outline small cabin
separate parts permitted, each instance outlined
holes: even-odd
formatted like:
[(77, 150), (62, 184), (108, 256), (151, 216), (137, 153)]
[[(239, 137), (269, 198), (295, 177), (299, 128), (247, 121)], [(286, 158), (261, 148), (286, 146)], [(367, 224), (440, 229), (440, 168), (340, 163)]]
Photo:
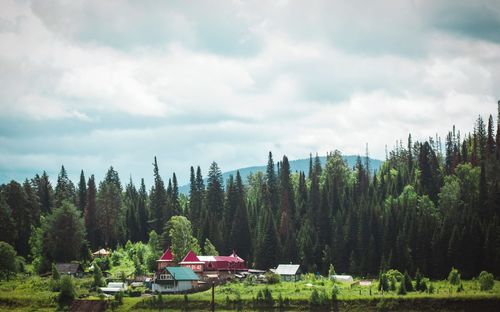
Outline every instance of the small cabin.
[(155, 275), (154, 283), (152, 284), (152, 288), (153, 292), (166, 293), (172, 293), (188, 291), (198, 286), (199, 279), (192, 269), (187, 267), (165, 267)]
[(83, 269), (79, 263), (57, 263), (56, 265), (55, 263), (56, 269), (60, 275), (69, 275), (75, 277), (82, 277), (84, 272)]
[(110, 282), (107, 287), (101, 287), (100, 289), (103, 293), (108, 294), (115, 294), (119, 292), (126, 291), (127, 289), (128, 288), (126, 283), (120, 282)]
[(280, 279), (283, 281), (297, 281), (301, 279), (301, 276), (302, 272), (299, 264), (279, 264), (275, 271), (276, 274), (280, 275)]

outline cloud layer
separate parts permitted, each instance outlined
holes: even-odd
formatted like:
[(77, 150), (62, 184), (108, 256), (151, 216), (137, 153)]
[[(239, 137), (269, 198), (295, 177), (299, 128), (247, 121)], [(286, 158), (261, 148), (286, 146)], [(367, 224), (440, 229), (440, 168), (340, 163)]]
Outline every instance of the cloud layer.
[(118, 169), (123, 179), (144, 177), (151, 182), (153, 155), (158, 156), (162, 173), (166, 176), (175, 170), (181, 182), (187, 182), (189, 165), (201, 165), (205, 170), (213, 159), (225, 170), (264, 163), (268, 150), (294, 158), (306, 157), (310, 152), (324, 153), (337, 148), (348, 154), (364, 153), (365, 143), (369, 143), (372, 156), (383, 158), (386, 144), (390, 146), (410, 132), (418, 139), (443, 133), (454, 124), (468, 132), (477, 115), (495, 114), (500, 82), (500, 6), (497, 1), (309, 1), (201, 1), (6, 1), (0, 6), (0, 182), (32, 176), (36, 172), (47, 170), (54, 178), (63, 163), (75, 178), (81, 169), (100, 178), (111, 164)]

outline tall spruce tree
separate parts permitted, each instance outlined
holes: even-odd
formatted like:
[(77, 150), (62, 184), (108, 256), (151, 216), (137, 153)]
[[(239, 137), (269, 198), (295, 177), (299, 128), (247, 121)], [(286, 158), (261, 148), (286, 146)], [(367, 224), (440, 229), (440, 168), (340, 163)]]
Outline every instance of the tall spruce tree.
[(152, 228), (155, 232), (159, 234), (163, 233), (164, 224), (168, 221), (166, 219), (169, 214), (167, 210), (167, 193), (165, 188), (164, 183), (159, 173), (159, 171), (156, 157), (154, 157), (153, 169), (154, 177), (154, 184), (151, 190), (150, 195), (150, 201), (151, 221)]

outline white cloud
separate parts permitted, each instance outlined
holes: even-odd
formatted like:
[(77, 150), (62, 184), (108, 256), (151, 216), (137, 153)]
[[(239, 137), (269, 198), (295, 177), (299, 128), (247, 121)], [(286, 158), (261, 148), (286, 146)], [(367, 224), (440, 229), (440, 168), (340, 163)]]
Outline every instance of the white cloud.
[[(166, 172), (175, 169), (181, 181), (187, 180), (189, 165), (200, 164), (206, 168), (215, 159), (226, 170), (264, 162), (269, 149), (277, 156), (287, 154), (291, 159), (306, 156), (311, 152), (338, 149), (348, 154), (363, 153), (367, 141), (374, 156), (383, 157), (385, 144), (391, 145), (411, 132), (417, 140), (444, 133), (453, 125), (469, 132), (477, 115), (493, 113), (496, 107), (496, 87), (500, 82), (500, 44), (482, 38), (464, 37), (438, 29), (431, 23), (433, 6), (422, 2), (384, 1), (376, 4), (315, 1), (310, 5), (292, 1), (270, 2), (213, 2), (194, 5), (188, 2), (161, 4), (107, 1), (64, 2), (53, 1), (29, 2), (4, 1), (0, 11), (0, 117), (23, 121), (28, 129), (22, 135), (14, 130), (4, 131), (0, 156), (2, 169), (17, 154), (29, 160), (17, 162), (17, 168), (31, 167), (33, 171), (48, 168), (55, 172), (63, 161), (76, 170), (80, 166), (91, 172), (102, 172), (109, 164), (135, 176), (150, 176), (150, 159), (157, 154)], [(74, 121), (75, 130), (63, 129), (38, 133), (29, 131), (45, 122), (54, 128), (67, 120)]]

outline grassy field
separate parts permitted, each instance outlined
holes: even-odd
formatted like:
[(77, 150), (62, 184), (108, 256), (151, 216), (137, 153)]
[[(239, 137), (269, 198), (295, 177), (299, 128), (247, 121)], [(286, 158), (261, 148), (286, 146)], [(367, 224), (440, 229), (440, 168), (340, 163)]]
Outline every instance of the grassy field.
[[(354, 311), (369, 310), (426, 310), (430, 309), (439, 310), (477, 310), (478, 306), (482, 310), (491, 310), (490, 308), (500, 308), (500, 282), (496, 281), (493, 290), (485, 292), (479, 290), (479, 283), (475, 280), (463, 281), (463, 291), (457, 292), (457, 286), (450, 286), (447, 281), (433, 281), (434, 293), (428, 293), (410, 292), (402, 297), (395, 292), (382, 293), (377, 290), (377, 282), (373, 281), (371, 286), (352, 285), (348, 283), (334, 283), (324, 278), (318, 279), (310, 276), (299, 282), (283, 282), (271, 285), (261, 284), (249, 284), (242, 282), (234, 282), (216, 287), (215, 294), (217, 310), (244, 310), (265, 309), (271, 306), (285, 310), (304, 310), (315, 309), (324, 310), (333, 309)], [(23, 311), (54, 311), (57, 306), (55, 300), (57, 293), (52, 291), (50, 287), (50, 279), (36, 276), (19, 276), (14, 279), (0, 282), (0, 310)], [(122, 304), (116, 308), (117, 311), (158, 310), (208, 310), (211, 302), (211, 290), (187, 295), (164, 295), (160, 298), (156, 296), (125, 297)], [(78, 296), (99, 300), (95, 293), (89, 293), (89, 289), (92, 282), (91, 278), (75, 279)], [(332, 305), (332, 290), (335, 284), (338, 289), (337, 301)], [(314, 290), (318, 295), (318, 305), (312, 305), (311, 300)], [(258, 301), (259, 293), (263, 294), (262, 299)], [(265, 292), (269, 293), (266, 300), (265, 296)]]

